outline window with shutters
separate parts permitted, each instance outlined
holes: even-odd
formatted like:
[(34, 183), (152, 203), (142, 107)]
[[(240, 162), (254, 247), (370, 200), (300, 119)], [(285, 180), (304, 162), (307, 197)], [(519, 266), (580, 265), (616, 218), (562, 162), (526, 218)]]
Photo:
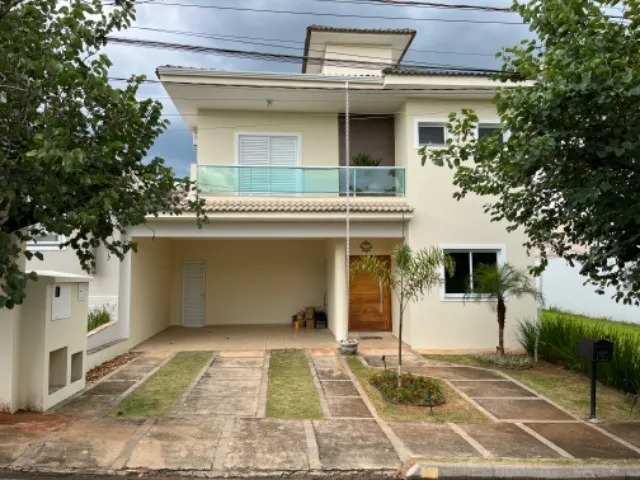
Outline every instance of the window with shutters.
[(298, 187), (300, 172), (298, 167), (299, 151), (299, 135), (252, 135), (240, 134), (238, 138), (238, 158), (239, 172), (238, 179), (239, 183), (238, 188), (240, 193), (263, 194), (292, 194), (299, 193)]

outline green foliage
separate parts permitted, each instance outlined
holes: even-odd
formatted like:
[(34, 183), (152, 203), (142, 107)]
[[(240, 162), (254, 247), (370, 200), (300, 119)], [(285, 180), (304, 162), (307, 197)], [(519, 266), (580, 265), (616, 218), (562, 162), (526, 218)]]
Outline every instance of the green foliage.
[(391, 267), (377, 257), (369, 255), (361, 256), (351, 267), (351, 273), (367, 272), (385, 285), (390, 287), (398, 301), (399, 309), (398, 344), (398, 351), (399, 359), (398, 372), (401, 373), (402, 361), (402, 343), (403, 321), (404, 312), (409, 303), (420, 300), (432, 288), (441, 284), (443, 280), (439, 274), (442, 266), (450, 276), (455, 268), (454, 260), (442, 251), (434, 247), (421, 249), (414, 252), (408, 245), (402, 244), (394, 248), (391, 256), (392, 262)]
[(266, 416), (271, 418), (290, 419), (318, 419), (323, 418), (317, 391), (315, 387), (307, 359), (302, 350), (289, 349), (287, 350), (272, 350), (269, 365), (269, 380), (267, 394)]
[(380, 165), (381, 161), (380, 159), (375, 159), (372, 155), (364, 153), (359, 153), (352, 156), (351, 161), (351, 166), (362, 167), (376, 167)]
[(89, 332), (99, 327), (100, 326), (110, 322), (111, 320), (109, 313), (104, 306), (101, 309), (90, 311), (88, 315), (88, 320), (87, 331)]
[(445, 403), (445, 397), (441, 390), (440, 384), (436, 381), (427, 377), (415, 376), (409, 373), (402, 373), (400, 385), (398, 385), (397, 376), (393, 371), (386, 370), (375, 374), (371, 377), (370, 383), (379, 390), (386, 399), (394, 403), (406, 405), (430, 406), (440, 405)]
[(522, 322), (520, 326), (520, 343), (532, 355), (536, 332), (539, 334), (538, 355), (542, 359), (585, 374), (590, 372), (590, 361), (579, 356), (577, 350), (578, 338), (608, 339), (614, 342), (613, 361), (598, 364), (598, 379), (601, 383), (631, 393), (640, 393), (640, 326), (634, 326), (601, 319), (585, 319), (576, 315), (544, 311), (539, 326), (531, 320)]
[(542, 297), (531, 280), (531, 278), (524, 272), (507, 263), (501, 266), (481, 264), (477, 266), (472, 277), (468, 283), (468, 291), (465, 295), (465, 299), (487, 302), (490, 307), (496, 310), (499, 329), (497, 350), (501, 355), (505, 355), (504, 346), (504, 331), (507, 309), (507, 297), (517, 298), (530, 296), (542, 302)]
[(144, 157), (158, 135), (165, 130), (167, 123), (161, 116), (161, 103), (150, 99), (138, 100), (139, 87), (144, 77), (134, 76), (115, 87), (109, 84), (108, 70), (112, 62), (100, 51), (106, 46), (108, 34), (128, 27), (135, 18), (134, 0), (119, 0), (105, 9), (101, 0), (63, 2), (56, 0), (11, 0), (0, 4), (0, 211), (0, 308), (10, 308), (23, 301), (26, 281), (34, 276), (22, 272), (17, 260), (24, 254), (28, 259), (41, 254), (23, 250), (23, 243), (45, 232), (53, 232), (67, 236), (66, 246), (74, 250), (85, 270), (90, 271), (95, 267), (94, 250), (103, 243), (110, 253), (120, 258), (136, 246), (132, 241), (114, 239), (114, 232), (124, 232), (127, 227), (144, 223), (146, 216), (162, 213), (177, 215), (185, 209), (195, 210), (202, 219), (202, 202), (193, 191), (194, 186), (187, 178), (178, 178), (160, 157), (144, 163)]
[[(447, 165), (454, 170), (455, 198), (461, 199), (469, 193), (487, 197), (486, 210), (494, 221), (506, 221), (510, 230), (521, 229), (528, 238), (525, 247), (541, 251), (542, 262), (534, 271), (538, 273), (546, 267), (548, 254), (552, 253), (581, 264), (580, 271), (602, 293), (605, 285), (615, 286), (617, 300), (636, 304), (640, 303), (640, 217), (637, 212), (640, 193), (640, 0), (515, 0), (513, 6), (536, 36), (500, 53), (504, 61), (502, 72), (495, 77), (502, 84), (494, 98), (505, 139), (501, 142), (498, 134), (477, 140), (475, 134), (479, 118), (472, 110), (464, 110), (450, 115), (447, 149), (420, 149), (424, 163), (428, 157), (435, 165)], [(622, 19), (610, 17), (611, 8), (623, 5)]]
[(120, 403), (109, 415), (114, 416), (136, 418), (151, 418), (167, 416), (171, 411), (175, 403), (184, 393), (191, 383), (211, 358), (211, 352), (178, 352), (175, 356)]

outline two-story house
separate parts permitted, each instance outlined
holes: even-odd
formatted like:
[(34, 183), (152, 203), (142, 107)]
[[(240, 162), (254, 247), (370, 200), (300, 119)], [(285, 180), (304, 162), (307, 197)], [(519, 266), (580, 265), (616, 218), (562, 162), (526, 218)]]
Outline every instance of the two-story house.
[[(421, 164), (418, 147), (437, 148), (447, 141), (445, 122), (449, 113), (466, 107), (476, 109), (481, 120), (479, 135), (490, 133), (497, 127), (497, 116), (491, 100), (496, 84), (483, 73), (450, 70), (414, 71), (399, 66), (415, 35), (413, 30), (349, 29), (311, 25), (308, 29), (301, 73), (238, 72), (167, 66), (157, 68), (158, 76), (191, 131), (197, 148), (197, 161), (191, 171), (207, 201), (209, 223), (199, 230), (189, 215), (151, 219), (148, 225), (133, 228), (129, 235), (139, 241), (139, 252), (122, 265), (121, 277), (128, 286), (120, 296), (120, 316), (130, 318), (132, 338), (137, 342), (171, 325), (287, 324), (294, 312), (305, 306), (325, 307), (330, 329), (338, 340), (358, 331), (395, 331), (397, 319), (395, 300), (387, 289), (365, 276), (347, 277), (347, 259), (368, 253), (387, 257), (395, 245), (404, 240), (414, 248), (438, 246), (452, 255), (458, 265), (454, 277), (408, 308), (404, 339), (416, 349), (493, 349), (498, 339), (494, 313), (481, 303), (463, 302), (464, 281), (477, 264), (510, 262), (520, 268), (530, 264), (519, 233), (507, 233), (504, 224), (490, 222), (482, 208), (483, 200), (471, 197), (459, 202), (453, 199), (452, 173), (447, 169)], [(507, 345), (515, 346), (515, 320), (536, 313), (532, 300), (510, 300)], [(365, 154), (379, 162), (377, 166), (351, 166), (357, 154)]]
[[(429, 350), (493, 350), (498, 342), (495, 315), (485, 304), (463, 301), (465, 279), (479, 263), (509, 263), (524, 269), (529, 263), (521, 233), (507, 233), (504, 224), (491, 222), (483, 210), (484, 199), (470, 197), (455, 201), (451, 170), (421, 163), (419, 147), (440, 148), (447, 140), (446, 119), (450, 112), (473, 107), (481, 120), (478, 135), (490, 133), (499, 125), (491, 100), (497, 84), (482, 72), (463, 70), (410, 70), (400, 65), (416, 33), (412, 30), (349, 29), (311, 25), (308, 29), (301, 73), (240, 72), (163, 66), (156, 73), (193, 134), (198, 159), (190, 171), (206, 200), (209, 223), (198, 229), (192, 215), (153, 218), (127, 233), (139, 243), (138, 252), (120, 264), (118, 330), (127, 341), (121, 347), (132, 347), (170, 326), (270, 325), (290, 323), (292, 314), (309, 305), (326, 309), (329, 328), (338, 341), (356, 332), (397, 331), (398, 306), (387, 288), (365, 275), (349, 276), (348, 263), (361, 254), (389, 256), (394, 246), (405, 240), (414, 249), (436, 245), (455, 257), (456, 274), (405, 311), (404, 340), (414, 348)], [(517, 319), (536, 314), (534, 300), (510, 299), (505, 345), (514, 347)]]

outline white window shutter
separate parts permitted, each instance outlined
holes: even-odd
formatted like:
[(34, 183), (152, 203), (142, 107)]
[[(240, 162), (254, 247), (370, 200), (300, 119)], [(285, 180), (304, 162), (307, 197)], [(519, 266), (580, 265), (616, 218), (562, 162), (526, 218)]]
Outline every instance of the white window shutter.
[[(267, 193), (269, 188), (269, 174), (268, 170), (269, 162), (269, 137), (263, 136), (257, 136), (241, 135), (239, 138), (239, 165), (252, 168), (239, 168), (239, 191), (245, 193)], [(264, 168), (254, 168), (256, 167), (266, 167)]]
[[(239, 140), (239, 165), (252, 168), (241, 168), (239, 176), (239, 191), (247, 193), (296, 193), (297, 180), (299, 172), (294, 168), (285, 168), (297, 166), (298, 152), (298, 138), (294, 136), (278, 136), (240, 135)], [(283, 167), (281, 168), (269, 168), (271, 167)]]

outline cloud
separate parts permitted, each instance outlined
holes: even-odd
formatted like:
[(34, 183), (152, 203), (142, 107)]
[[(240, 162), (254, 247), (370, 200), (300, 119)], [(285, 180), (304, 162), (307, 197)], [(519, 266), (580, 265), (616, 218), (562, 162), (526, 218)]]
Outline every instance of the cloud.
[[(135, 26), (233, 36), (246, 39), (255, 38), (286, 40), (287, 44), (264, 40), (260, 42), (277, 44), (287, 48), (256, 45), (133, 29), (117, 34), (123, 36), (191, 44), (302, 55), (307, 25), (314, 24), (361, 28), (415, 28), (417, 35), (405, 59), (407, 65), (413, 62), (481, 68), (496, 68), (500, 64), (491, 55), (505, 46), (511, 45), (531, 36), (526, 25), (481, 24), (473, 23), (449, 23), (421, 21), (428, 18), (519, 21), (517, 14), (507, 13), (451, 10), (411, 7), (365, 6), (338, 1), (298, 0), (258, 0), (239, 2), (231, 0), (211, 2), (200, 0), (175, 0), (176, 2), (202, 5), (241, 6), (245, 8), (303, 11), (362, 16), (366, 15), (411, 17), (404, 20), (380, 20), (304, 15), (279, 14), (183, 7), (143, 3), (138, 5)], [(144, 74), (155, 80), (155, 67), (166, 64), (229, 70), (278, 71), (299, 72), (300, 64), (273, 62), (116, 45), (109, 45), (106, 50), (113, 63), (111, 76), (127, 77), (133, 74)], [(161, 85), (147, 85), (141, 87), (140, 96), (158, 98), (165, 106), (164, 112), (169, 115), (172, 123), (168, 130), (160, 136), (150, 153), (163, 157), (182, 175), (188, 174), (189, 163), (196, 160), (190, 133), (184, 123), (175, 115), (176, 111)], [(484, 0), (483, 5), (509, 7), (511, 0)], [(446, 3), (472, 3), (467, 0), (446, 0)], [(467, 53), (436, 53), (432, 51)]]

